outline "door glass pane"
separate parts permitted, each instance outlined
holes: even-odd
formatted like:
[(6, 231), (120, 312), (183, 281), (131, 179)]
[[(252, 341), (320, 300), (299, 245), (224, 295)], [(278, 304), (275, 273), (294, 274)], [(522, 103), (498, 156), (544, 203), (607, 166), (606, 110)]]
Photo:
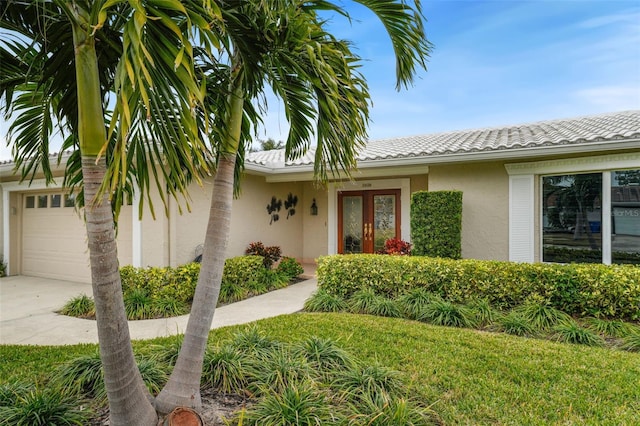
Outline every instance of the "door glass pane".
[(374, 252), (376, 252), (383, 249), (386, 241), (386, 240), (396, 237), (396, 220), (395, 216), (396, 206), (396, 199), (395, 195), (374, 195)]
[(627, 263), (640, 264), (640, 169), (612, 172), (611, 203), (612, 222), (611, 226), (612, 234), (612, 263)]
[(598, 263), (602, 262), (601, 225), (602, 214), (601, 209), (602, 173), (585, 174), (550, 176), (543, 178), (543, 261), (564, 263), (579, 262)]
[(362, 253), (363, 248), (362, 244), (363, 228), (363, 200), (361, 196), (346, 196), (342, 197), (343, 203), (343, 253)]

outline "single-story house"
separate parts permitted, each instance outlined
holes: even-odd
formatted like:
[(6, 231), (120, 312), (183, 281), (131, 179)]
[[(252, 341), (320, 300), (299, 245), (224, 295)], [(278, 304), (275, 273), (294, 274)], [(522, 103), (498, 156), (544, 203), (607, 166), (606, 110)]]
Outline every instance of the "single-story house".
[[(313, 182), (313, 150), (301, 159), (285, 162), (283, 150), (258, 152), (247, 155), (241, 195), (234, 203), (228, 257), (241, 255), (252, 241), (282, 247), (283, 254), (308, 263), (325, 254), (376, 251), (386, 238), (397, 237), (410, 242), (410, 198), (415, 191), (459, 190), (463, 192), (462, 256), (466, 258), (523, 261), (594, 261), (606, 263), (625, 263), (640, 256), (640, 111), (620, 112), (494, 128), (475, 129), (371, 141), (358, 154), (358, 169), (349, 180), (334, 179), (323, 187)], [(88, 282), (90, 278), (83, 220), (73, 207), (73, 200), (59, 184), (46, 186), (43, 179), (21, 184), (13, 172), (13, 162), (0, 163), (1, 252), (9, 273)], [(208, 181), (202, 186), (191, 187), (191, 212), (179, 213), (175, 202), (171, 202), (168, 217), (158, 215), (155, 220), (147, 213), (139, 221), (134, 197), (133, 206), (124, 206), (119, 222), (118, 244), (120, 263), (138, 266), (174, 266), (194, 260), (203, 241), (212, 183)]]

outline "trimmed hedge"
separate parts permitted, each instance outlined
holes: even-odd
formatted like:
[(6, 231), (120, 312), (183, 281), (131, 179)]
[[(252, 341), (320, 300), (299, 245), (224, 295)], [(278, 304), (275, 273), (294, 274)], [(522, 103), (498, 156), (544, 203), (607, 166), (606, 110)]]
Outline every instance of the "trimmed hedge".
[(475, 300), (485, 299), (497, 308), (508, 309), (530, 301), (544, 302), (571, 315), (640, 320), (640, 267), (628, 265), (575, 264), (567, 265), (538, 263), (534, 264), (499, 261), (457, 260), (440, 258), (373, 255), (336, 255), (319, 258), (317, 274), (319, 286), (330, 293), (348, 297), (362, 288), (370, 288), (380, 294), (395, 297), (414, 287), (423, 287), (457, 303), (464, 303)]
[[(192, 302), (200, 270), (200, 263), (190, 263), (173, 268), (169, 267), (160, 267), (138, 268), (131, 266), (120, 267), (120, 273), (122, 281), (123, 292), (127, 293), (135, 289), (142, 289), (146, 291), (147, 295), (153, 299), (170, 298), (189, 304)], [(239, 285), (244, 286), (248, 283), (258, 281), (262, 270), (264, 269), (262, 256), (239, 256), (232, 258), (226, 259), (222, 279), (222, 286), (233, 285)]]
[(411, 199), (411, 238), (414, 245), (412, 255), (421, 256), (443, 257), (457, 259), (461, 258), (462, 207), (462, 191), (419, 191), (412, 194)]

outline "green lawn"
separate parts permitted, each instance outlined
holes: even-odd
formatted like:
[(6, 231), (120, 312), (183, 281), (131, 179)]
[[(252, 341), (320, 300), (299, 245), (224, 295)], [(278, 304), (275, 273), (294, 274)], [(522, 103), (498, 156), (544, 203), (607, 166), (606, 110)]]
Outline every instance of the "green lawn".
[[(349, 314), (312, 314), (306, 313), (279, 317), (258, 322), (258, 327), (271, 337), (285, 341), (295, 341), (312, 335), (337, 340), (340, 345), (362, 359), (380, 362), (405, 374), (413, 393), (428, 402), (447, 424), (528, 424), (532, 425), (563, 424), (637, 425), (640, 418), (640, 354), (614, 350), (556, 343), (545, 340), (529, 339), (465, 329), (438, 327), (406, 320)], [(95, 349), (91, 344), (66, 347), (36, 347), (0, 346), (0, 380), (4, 382), (16, 377), (33, 378), (43, 382), (54, 365), (64, 360)], [(210, 342), (214, 343), (228, 338), (241, 327), (228, 327), (211, 332)], [(151, 343), (162, 343), (169, 339), (156, 339), (152, 341), (136, 342), (136, 349), (140, 350)]]

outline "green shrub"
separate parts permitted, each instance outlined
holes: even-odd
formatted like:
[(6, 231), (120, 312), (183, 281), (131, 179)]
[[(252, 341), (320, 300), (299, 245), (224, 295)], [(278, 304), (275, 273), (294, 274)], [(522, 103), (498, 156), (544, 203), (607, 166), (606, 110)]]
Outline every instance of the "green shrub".
[(462, 202), (462, 191), (419, 191), (412, 194), (411, 199), (411, 239), (414, 246), (411, 254), (421, 256), (443, 257), (457, 259), (461, 257)]
[(95, 306), (94, 302), (92, 298), (83, 294), (75, 297), (65, 304), (60, 313), (63, 315), (65, 315), (83, 318), (89, 318), (95, 316)]
[(3, 257), (0, 256), (0, 277), (5, 277), (6, 275), (6, 270), (7, 266), (5, 262), (4, 261)]
[(251, 243), (245, 251), (245, 255), (252, 255), (261, 256), (263, 260), (263, 265), (268, 269), (270, 269), (274, 263), (278, 261), (281, 257), (282, 252), (280, 247), (276, 246), (270, 246), (266, 247), (261, 241)]
[(617, 338), (624, 338), (633, 333), (634, 331), (634, 326), (625, 322), (617, 320), (608, 320), (597, 318), (587, 318), (586, 323), (588, 328), (597, 333), (608, 337)]
[(123, 296), (126, 315), (129, 320), (137, 320), (154, 318), (156, 313), (152, 304), (152, 299), (145, 288), (134, 288), (127, 291)]
[(529, 302), (515, 309), (524, 319), (528, 321), (531, 326), (538, 330), (548, 330), (557, 325), (566, 324), (571, 322), (571, 317), (565, 313), (553, 307), (546, 303), (534, 302)]
[(530, 322), (517, 312), (511, 312), (497, 319), (498, 326), (498, 330), (516, 336), (533, 336), (537, 334), (536, 329), (529, 323)]
[(640, 331), (636, 331), (631, 333), (623, 339), (623, 343), (621, 348), (628, 351), (636, 352), (640, 352)]
[(249, 256), (240, 256), (227, 259), (225, 262), (223, 277), (223, 283), (233, 283), (244, 287), (247, 283), (259, 280), (260, 274), (264, 268), (262, 261), (262, 257), (253, 255)]
[(0, 425), (26, 425), (30, 426), (67, 425), (86, 425), (93, 414), (72, 394), (66, 394), (59, 389), (50, 387), (45, 389), (29, 388), (18, 387), (15, 392), (11, 405), (0, 405)]
[(304, 273), (304, 269), (300, 263), (296, 259), (289, 257), (283, 257), (276, 269), (278, 273), (287, 277), (289, 280), (295, 278)]
[(360, 290), (355, 292), (350, 298), (348, 302), (350, 311), (354, 313), (370, 314), (372, 312), (376, 297), (378, 296), (374, 290), (369, 288), (364, 288)]
[(435, 325), (444, 326), (461, 327), (465, 328), (475, 326), (474, 318), (467, 308), (455, 304), (444, 300), (435, 300), (428, 304), (418, 313), (417, 320), (430, 323)]
[(576, 323), (572, 321), (567, 323), (560, 324), (554, 327), (555, 335), (555, 340), (566, 343), (579, 344), (590, 346), (604, 346), (604, 341), (601, 337), (589, 330), (580, 326)]
[(244, 355), (231, 345), (226, 345), (220, 348), (206, 349), (204, 360), (202, 378), (202, 383), (215, 389), (220, 392), (231, 394), (242, 394), (242, 391), (247, 387), (248, 381), (243, 364)]
[(323, 394), (307, 384), (295, 384), (286, 386), (281, 393), (271, 393), (239, 415), (242, 420), (238, 420), (238, 424), (262, 426), (282, 426), (286, 425), (307, 426), (315, 426), (329, 424), (336, 424), (340, 421), (336, 418), (336, 414)]
[(56, 369), (52, 377), (52, 382), (54, 383), (67, 393), (79, 395), (97, 401), (106, 403), (107, 397), (104, 382), (102, 364), (99, 351), (97, 350), (87, 355), (75, 358), (63, 364)]
[(422, 287), (416, 287), (403, 294), (397, 299), (406, 316), (411, 319), (416, 319), (425, 306), (436, 299), (440, 299), (440, 296)]
[(572, 264), (568, 265), (535, 263), (535, 264), (500, 261), (460, 260), (414, 256), (355, 255), (333, 255), (319, 258), (317, 272), (319, 286), (328, 292), (345, 298), (362, 289), (369, 288), (379, 294), (389, 297), (397, 297), (414, 288), (423, 288), (455, 303), (466, 303), (473, 300), (484, 299), (499, 310), (509, 309), (533, 301), (546, 304), (569, 315), (598, 317), (636, 321), (640, 318), (640, 267), (628, 265)]
[(346, 311), (348, 307), (347, 303), (341, 296), (332, 294), (321, 288), (319, 288), (310, 298), (305, 301), (304, 306), (304, 310), (310, 312), (337, 312)]

